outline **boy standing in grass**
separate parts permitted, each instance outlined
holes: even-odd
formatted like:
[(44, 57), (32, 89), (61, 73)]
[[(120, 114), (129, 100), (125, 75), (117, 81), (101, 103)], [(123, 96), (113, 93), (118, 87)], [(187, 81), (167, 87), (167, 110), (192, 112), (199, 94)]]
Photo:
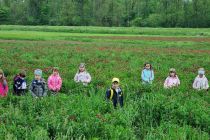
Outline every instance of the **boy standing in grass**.
[(37, 68), (34, 72), (35, 76), (35, 78), (32, 82), (30, 87), (30, 91), (33, 97), (35, 97), (35, 98), (47, 96), (47, 85), (45, 81), (42, 77), (42, 70), (38, 69)]
[(26, 73), (24, 70), (20, 70), (22, 71), (17, 75), (14, 77), (13, 90), (14, 93), (12, 94), (19, 96), (25, 95), (27, 87), (26, 80), (25, 81)]
[(197, 90), (208, 90), (209, 86), (208, 81), (205, 75), (205, 71), (204, 68), (200, 68), (198, 71), (198, 75), (195, 79), (193, 84), (193, 88)]
[(122, 89), (120, 87), (119, 82), (120, 82), (118, 78), (113, 78), (112, 80), (112, 84), (111, 88), (106, 91), (106, 98), (107, 100), (111, 100), (112, 101), (115, 108), (116, 108), (118, 103), (119, 103), (122, 108), (123, 106), (123, 96)]

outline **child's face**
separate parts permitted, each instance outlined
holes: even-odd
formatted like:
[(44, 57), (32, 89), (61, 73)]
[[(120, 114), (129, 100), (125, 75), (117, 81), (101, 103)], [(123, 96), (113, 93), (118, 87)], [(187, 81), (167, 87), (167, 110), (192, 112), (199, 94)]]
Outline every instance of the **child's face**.
[(53, 73), (53, 75), (58, 75), (58, 71), (56, 70), (54, 70)]
[(145, 67), (145, 69), (149, 70), (151, 67), (151, 65), (150, 64), (146, 64)]
[(170, 72), (170, 77), (175, 77), (176, 73), (175, 75), (175, 72)]
[(85, 71), (85, 67), (79, 67), (80, 72), (84, 72)]
[(113, 88), (115, 89), (119, 87), (119, 83), (117, 82), (113, 82), (112, 85)]
[(39, 75), (35, 75), (35, 79), (38, 80), (42, 79), (41, 78), (41, 76)]
[(0, 74), (0, 78), (4, 77), (3, 76), (3, 74)]
[(203, 74), (199, 74), (199, 77), (202, 78), (203, 76)]

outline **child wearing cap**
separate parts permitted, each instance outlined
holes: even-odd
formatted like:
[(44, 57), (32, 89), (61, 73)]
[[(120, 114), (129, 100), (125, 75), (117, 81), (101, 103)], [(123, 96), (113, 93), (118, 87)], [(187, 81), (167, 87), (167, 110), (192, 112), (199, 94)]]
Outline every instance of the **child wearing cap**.
[(59, 72), (58, 68), (54, 67), (52, 71), (53, 73), (49, 76), (48, 81), (48, 87), (50, 91), (52, 91), (53, 94), (55, 94), (59, 92), (61, 88), (62, 84), (62, 80), (59, 74)]
[(91, 78), (90, 74), (86, 71), (85, 65), (86, 64), (82, 63), (79, 65), (79, 69), (74, 78), (74, 81), (77, 83), (81, 82), (82, 83), (84, 84), (82, 85), (87, 85), (91, 82)]
[(27, 87), (26, 80), (25, 81), (26, 73), (24, 70), (21, 70), (19, 74), (18, 74), (14, 77), (13, 90), (13, 94), (19, 96), (25, 95)]
[(144, 67), (141, 74), (142, 82), (144, 84), (152, 84), (152, 82), (154, 79), (154, 72), (152, 68), (152, 65), (150, 63), (146, 63), (145, 62)]
[(35, 78), (32, 82), (30, 87), (30, 91), (33, 97), (37, 97), (35, 98), (47, 96), (47, 85), (45, 81), (42, 77), (42, 70), (38, 69), (37, 68), (34, 72), (35, 76)]
[(119, 82), (120, 82), (118, 78), (113, 78), (112, 80), (112, 84), (111, 88), (106, 91), (106, 98), (107, 100), (111, 100), (112, 101), (115, 108), (117, 107), (117, 104), (120, 104), (121, 107), (123, 107), (123, 96), (122, 89), (120, 87)]
[(165, 89), (169, 88), (176, 87), (180, 85), (180, 81), (176, 73), (176, 70), (173, 68), (171, 68), (169, 72), (169, 75), (166, 79), (164, 83), (164, 88), (167, 88)]
[(193, 88), (197, 90), (208, 90), (209, 86), (208, 81), (205, 75), (205, 71), (204, 68), (200, 68), (198, 71), (198, 75), (195, 79), (193, 84)]
[(4, 75), (4, 73), (2, 69), (0, 69), (0, 97), (3, 97), (7, 96), (8, 92), (8, 85), (6, 79)]

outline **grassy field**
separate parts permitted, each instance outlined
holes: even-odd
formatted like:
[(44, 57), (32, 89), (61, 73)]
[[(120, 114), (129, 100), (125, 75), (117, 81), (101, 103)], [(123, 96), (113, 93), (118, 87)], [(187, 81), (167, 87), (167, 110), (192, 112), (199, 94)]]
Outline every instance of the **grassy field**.
[[(197, 74), (197, 69), (203, 66), (206, 70), (206, 76), (210, 81), (210, 29), (198, 29), (134, 28), (81, 27), (19, 26), (12, 26), (0, 25), (0, 66), (4, 71), (9, 82), (11, 91), (13, 77), (21, 69), (27, 69), (27, 80), (29, 85), (33, 77), (33, 73), (34, 69), (39, 68), (43, 69), (45, 80), (51, 73), (50, 69), (55, 66), (60, 67), (60, 73), (63, 78), (63, 86), (60, 95), (56, 96), (49, 96), (41, 100), (34, 99), (29, 95), (22, 97), (14, 97), (10, 91), (9, 97), (0, 99), (0, 139), (56, 139), (60, 140), (67, 139), (91, 139), (95, 140), (100, 139), (143, 139), (148, 140), (155, 139), (188, 140), (186, 139), (210, 140), (210, 96), (209, 92), (200, 91), (200, 92), (192, 90), (192, 83)], [(113, 77), (119, 77), (125, 96), (125, 104), (124, 108), (115, 110), (112, 105), (104, 101), (105, 93)], [(91, 84), (85, 88), (74, 83), (73, 78), (77, 70), (78, 64), (85, 61), (88, 70), (93, 79)], [(153, 65), (155, 73), (155, 80), (153, 85), (149, 87), (141, 85), (140, 73), (145, 62), (149, 62)], [(171, 67), (176, 68), (179, 77), (181, 81), (181, 86), (176, 89), (167, 90), (163, 89), (163, 83)]]

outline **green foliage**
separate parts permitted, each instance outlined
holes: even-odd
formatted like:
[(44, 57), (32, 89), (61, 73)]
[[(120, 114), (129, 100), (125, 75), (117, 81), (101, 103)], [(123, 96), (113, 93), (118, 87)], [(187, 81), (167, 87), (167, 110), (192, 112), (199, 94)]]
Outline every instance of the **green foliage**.
[(210, 9), (209, 11), (210, 1), (208, 0), (138, 0), (76, 0), (61, 0), (57, 1), (51, 0), (17, 0), (13, 1), (9, 0), (0, 0), (0, 24), (8, 24), (31, 25), (54, 25), (61, 26), (59, 25), (72, 26), (120, 26), (157, 27), (191, 27), (195, 28), (200, 27), (210, 27)]
[[(210, 100), (210, 94), (206, 91), (194, 91), (192, 88), (192, 83), (197, 74), (197, 70), (200, 66), (205, 68), (207, 78), (210, 79), (209, 51), (209, 42), (208, 37), (210, 33), (209, 29), (196, 29), (134, 28), (136, 27), (128, 28), (71, 27), (31, 26), (5, 26), (0, 26), (0, 48), (1, 58), (0, 64), (4, 71), (10, 87), (9, 97), (0, 99), (0, 139), (56, 139), (60, 140), (75, 139), (147, 139), (197, 139), (208, 140), (210, 136), (210, 110), (209, 106)], [(61, 92), (56, 96), (48, 95), (48, 97), (40, 99), (34, 99), (28, 92), (26, 96), (18, 97), (11, 95), (13, 77), (21, 69), (27, 70), (27, 80), (29, 85), (34, 76), (33, 70), (37, 68), (43, 69), (43, 76), (46, 80), (51, 73), (51, 68), (55, 66), (59, 68), (61, 77), (63, 78), (63, 84)], [(105, 100), (105, 92), (111, 85), (111, 79), (114, 77), (119, 77), (125, 100), (125, 107), (114, 109), (112, 103)], [(86, 63), (87, 71), (92, 75), (92, 82), (86, 88), (81, 84), (76, 84), (73, 80), (74, 76), (78, 69), (78, 65), (82, 62)], [(168, 74), (169, 67), (176, 67), (178, 75), (181, 81), (181, 87), (168, 90), (163, 89), (163, 83)], [(140, 73), (146, 61), (152, 63), (155, 73), (155, 80), (152, 85), (141, 85)], [(204, 33), (206, 37), (198, 36), (199, 33)]]

